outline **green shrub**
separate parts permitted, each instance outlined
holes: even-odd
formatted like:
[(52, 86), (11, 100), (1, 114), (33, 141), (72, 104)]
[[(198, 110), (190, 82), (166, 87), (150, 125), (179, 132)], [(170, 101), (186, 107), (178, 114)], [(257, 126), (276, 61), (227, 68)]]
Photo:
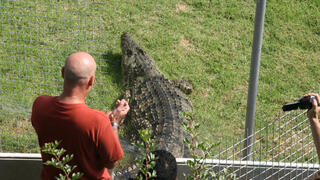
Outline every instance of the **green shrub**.
[[(152, 130), (150, 129), (143, 129), (138, 131), (141, 139), (143, 141), (138, 141), (134, 144), (138, 147), (140, 153), (138, 157), (136, 159), (136, 163), (138, 164), (139, 170), (139, 174), (137, 175), (137, 179), (141, 180), (145, 179), (146, 180), (149, 178), (155, 178), (156, 176), (156, 171), (152, 168), (154, 168), (156, 163), (156, 159), (155, 155), (151, 152), (155, 150), (157, 148), (154, 144), (154, 139), (151, 138)], [(151, 168), (152, 172), (149, 172)]]
[(189, 136), (184, 139), (184, 144), (186, 144), (191, 153), (192, 160), (187, 160), (186, 164), (190, 167), (191, 171), (191, 175), (183, 174), (187, 180), (192, 180), (209, 179), (207, 178), (214, 179), (236, 179), (236, 176), (232, 174), (228, 174), (228, 170), (224, 169), (218, 173), (216, 172), (205, 163), (205, 160), (213, 156), (212, 149), (220, 144), (220, 142), (214, 143), (204, 143), (210, 141), (206, 140), (205, 142), (199, 142), (197, 138), (199, 135), (198, 131), (200, 127), (199, 123), (195, 122), (195, 121), (191, 113), (184, 113), (185, 118), (187, 122), (182, 122), (182, 126), (189, 135)]
[(61, 142), (57, 141), (53, 141), (55, 142), (45, 143), (45, 144), (41, 149), (42, 152), (49, 154), (53, 156), (51, 160), (46, 161), (44, 164), (49, 166), (49, 165), (53, 166), (58, 169), (62, 170), (64, 174), (59, 174), (59, 176), (58, 177), (54, 177), (58, 180), (75, 180), (81, 178), (83, 175), (84, 174), (79, 172), (75, 173), (72, 173), (77, 166), (76, 165), (72, 166), (66, 164), (72, 160), (74, 156), (73, 154), (69, 155), (68, 154), (64, 156), (63, 155), (66, 151), (65, 149), (61, 148), (62, 149), (57, 149), (57, 148)]

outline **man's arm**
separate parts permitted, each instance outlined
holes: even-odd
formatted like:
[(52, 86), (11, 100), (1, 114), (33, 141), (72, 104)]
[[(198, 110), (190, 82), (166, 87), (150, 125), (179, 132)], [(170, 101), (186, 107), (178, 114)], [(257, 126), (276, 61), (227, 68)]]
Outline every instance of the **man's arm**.
[[(123, 99), (120, 101), (121, 100), (117, 100), (116, 104), (116, 108), (113, 110), (107, 113), (107, 115), (112, 123), (117, 123), (115, 124), (120, 125), (128, 112), (130, 109), (130, 108), (127, 101)], [(113, 132), (115, 136), (118, 140), (119, 142), (119, 127), (114, 125), (112, 127)], [(109, 169), (113, 169), (117, 164), (117, 160), (116, 162), (108, 164), (106, 164), (106, 167)]]
[(126, 100), (122, 99), (121, 101), (119, 100), (116, 101), (116, 108), (113, 110), (107, 113), (108, 116), (111, 122), (112, 124), (113, 122), (113, 131), (116, 137), (119, 139), (119, 135), (118, 132), (120, 124), (122, 124), (123, 121), (125, 117), (130, 109), (128, 102)]
[(311, 108), (308, 112), (308, 116), (310, 123), (312, 133), (315, 146), (317, 151), (319, 161), (320, 159), (320, 125), (318, 117), (319, 112), (320, 108), (318, 105), (320, 101), (320, 99), (319, 94), (311, 93), (307, 94), (303, 97), (314, 96), (316, 97), (316, 100), (313, 100), (312, 105), (313, 103), (312, 110)]
[[(112, 129), (115, 136), (119, 141), (119, 127), (112, 125)], [(112, 111), (111, 111), (107, 113), (107, 115), (109, 118), (111, 123), (117, 122), (113, 116)]]
[[(105, 167), (108, 169), (112, 169), (116, 167), (118, 162), (117, 160), (116, 162), (107, 164), (105, 164)], [(114, 126), (112, 127), (113, 133), (114, 133), (116, 138), (119, 140), (118, 129), (118, 128)]]

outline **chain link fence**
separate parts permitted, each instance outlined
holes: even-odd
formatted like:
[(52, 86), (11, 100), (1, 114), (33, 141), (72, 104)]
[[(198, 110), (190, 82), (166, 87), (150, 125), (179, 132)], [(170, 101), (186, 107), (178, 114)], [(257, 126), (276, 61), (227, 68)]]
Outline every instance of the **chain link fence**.
[[(309, 123), (307, 116), (307, 111), (297, 110), (299, 111), (293, 111), (283, 114), (280, 113), (276, 119), (272, 120), (265, 125), (257, 125), (255, 132), (252, 136), (253, 141), (252, 146), (252, 151), (249, 155), (251, 158), (244, 157), (245, 145), (246, 137), (234, 137), (232, 141), (225, 139), (218, 139), (214, 142), (222, 142), (213, 148), (213, 152), (214, 156), (207, 159), (202, 163), (208, 164), (208, 168), (214, 171), (217, 177), (229, 179), (242, 179), (240, 180), (250, 179), (259, 180), (264, 179), (269, 180), (280, 179), (284, 180), (289, 179), (313, 179), (319, 168), (318, 158), (314, 144)], [(177, 158), (178, 168), (178, 179), (184, 179), (184, 173), (190, 173), (190, 169), (186, 164), (188, 160), (194, 161), (192, 158)], [(121, 177), (125, 176), (127, 168), (125, 164), (123, 169), (115, 170), (115, 174)]]
[(225, 147), (218, 147), (213, 168), (218, 170), (219, 173), (223, 169), (227, 169), (227, 176), (236, 175), (238, 179), (309, 179), (314, 177), (314, 173), (318, 171), (319, 167), (317, 154), (314, 145), (308, 118), (306, 111), (294, 111), (284, 114), (279, 114), (278, 118), (270, 122), (266, 126), (260, 125), (252, 136), (253, 136), (252, 151), (250, 155), (252, 160), (246, 161), (243, 155), (245, 138), (240, 137), (233, 140), (230, 144)]
[[(105, 99), (106, 94), (110, 93), (108, 88), (105, 84), (113, 84), (104, 76), (112, 66), (112, 63), (107, 65), (109, 55), (107, 51), (108, 47), (108, 43), (103, 30), (100, 25), (103, 20), (101, 16), (95, 13), (100, 4), (99, 2), (83, 1), (33, 1), (11, 0), (0, 0), (0, 83), (1, 83), (0, 90), (0, 121), (1, 147), (2, 151), (9, 152), (38, 152), (36, 136), (33, 129), (30, 125), (30, 117), (32, 104), (35, 97), (42, 94), (57, 95), (61, 92), (62, 86), (62, 81), (60, 68), (64, 65), (65, 58), (72, 52), (81, 51), (89, 52), (95, 58), (98, 66), (96, 84), (94, 89), (87, 99), (87, 103), (93, 108), (106, 109), (107, 107)], [(99, 95), (99, 99), (94, 97)]]
[[(73, 1), (46, 1), (0, 0), (0, 84), (0, 151), (5, 152), (39, 152), (36, 134), (31, 126), (30, 117), (32, 104), (35, 97), (42, 94), (59, 95), (62, 88), (62, 80), (60, 71), (65, 59), (71, 52), (80, 51), (86, 51), (93, 55), (98, 65), (96, 84), (87, 101), (88, 105), (94, 108), (107, 109), (106, 97), (111, 92), (106, 84), (115, 84), (105, 74), (118, 71), (119, 62), (110, 62), (111, 59), (120, 59), (120, 55), (108, 53), (109, 46), (107, 40), (108, 35), (104, 33), (104, 26), (100, 26), (104, 21), (103, 16), (95, 12), (101, 7), (102, 1), (87, 1), (83, 0)], [(280, 116), (275, 120), (266, 125), (260, 125), (253, 136), (254, 141), (251, 161), (242, 161), (243, 147), (244, 138), (235, 138), (233, 142), (225, 143), (225, 147), (220, 146), (216, 147), (216, 160), (213, 167), (220, 171), (224, 168), (228, 169), (231, 174), (236, 174), (241, 179), (289, 179), (294, 178), (307, 179), (313, 176), (318, 159), (315, 151), (307, 118), (305, 112), (299, 111), (294, 111)], [(264, 168), (257, 170), (258, 166)]]

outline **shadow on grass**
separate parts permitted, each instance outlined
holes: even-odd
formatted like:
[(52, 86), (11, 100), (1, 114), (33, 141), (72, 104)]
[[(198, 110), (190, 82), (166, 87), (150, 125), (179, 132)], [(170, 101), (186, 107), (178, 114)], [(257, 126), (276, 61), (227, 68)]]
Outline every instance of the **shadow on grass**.
[(107, 53), (102, 54), (102, 58), (103, 62), (107, 64), (106, 66), (102, 66), (102, 70), (103, 72), (107, 72), (112, 78), (114, 83), (121, 87), (122, 86), (123, 86), (121, 71), (121, 62), (122, 54), (118, 53), (114, 53), (111, 51), (105, 52)]
[[(125, 91), (125, 83), (124, 83), (121, 71), (122, 71), (121, 66), (121, 64), (122, 54), (118, 53), (114, 53), (111, 51), (109, 51), (103, 54), (102, 55), (102, 59), (105, 64), (104, 66), (101, 66), (101, 71), (108, 73), (108, 75), (112, 78), (112, 82), (118, 86), (122, 91)], [(121, 133), (120, 139), (123, 150), (124, 148), (125, 154), (124, 158), (120, 161), (118, 167), (117, 165), (117, 169), (123, 169), (121, 168), (131, 167), (137, 153), (135, 148), (133, 147), (131, 143), (125, 136), (123, 135), (127, 133), (126, 130), (122, 130)], [(118, 99), (122, 99), (123, 97), (123, 92), (122, 95), (121, 95), (115, 99), (113, 105), (115, 105), (115, 101)], [(110, 108), (113, 110), (114, 106)]]
[[(112, 79), (112, 81), (117, 87), (123, 91), (125, 91), (125, 85), (123, 80), (122, 73), (121, 64), (122, 54), (118, 53), (114, 53), (114, 52), (110, 50), (103, 54), (102, 55), (102, 59), (105, 64), (104, 66), (101, 66), (101, 70), (102, 72), (106, 72)], [(116, 98), (118, 99), (122, 99), (123, 98), (123, 94)], [(114, 103), (116, 100), (115, 98), (115, 100)]]

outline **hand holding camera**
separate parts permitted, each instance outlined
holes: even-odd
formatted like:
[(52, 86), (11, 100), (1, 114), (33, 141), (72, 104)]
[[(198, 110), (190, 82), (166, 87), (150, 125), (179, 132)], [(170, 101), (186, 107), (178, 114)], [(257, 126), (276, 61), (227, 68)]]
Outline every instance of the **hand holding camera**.
[(300, 109), (312, 109), (313, 105), (313, 100), (315, 100), (316, 106), (320, 106), (319, 101), (319, 99), (317, 99), (317, 95), (319, 98), (319, 95), (317, 94), (310, 93), (305, 95), (301, 98), (295, 102), (283, 105), (282, 109), (284, 110), (282, 111), (288, 111), (295, 110), (299, 108)]
[(320, 98), (319, 94), (309, 93), (310, 94), (306, 94), (304, 97), (314, 96), (315, 98), (316, 99), (312, 101), (312, 107), (313, 108), (309, 109), (308, 113), (308, 117), (310, 121), (319, 122), (318, 113), (319, 115), (320, 105)]
[(289, 111), (297, 109), (308, 109), (308, 117), (310, 121), (318, 122), (318, 116), (320, 108), (320, 98), (319, 94), (314, 93), (310, 93), (303, 96), (303, 97), (295, 102), (283, 105), (282, 109), (284, 110), (282, 111)]

